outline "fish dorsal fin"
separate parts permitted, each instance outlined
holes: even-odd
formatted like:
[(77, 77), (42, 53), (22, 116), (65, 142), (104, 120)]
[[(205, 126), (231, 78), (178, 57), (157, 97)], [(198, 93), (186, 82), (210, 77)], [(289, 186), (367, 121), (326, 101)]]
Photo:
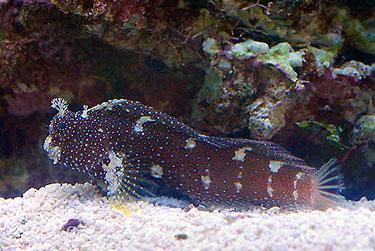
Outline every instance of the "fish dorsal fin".
[(271, 160), (284, 162), (287, 166), (309, 168), (306, 164), (305, 161), (292, 155), (291, 153), (286, 150), (281, 146), (275, 143), (267, 141), (259, 141), (247, 139), (239, 138), (227, 138), (213, 137), (209, 137), (206, 141), (207, 143), (212, 144), (221, 148), (236, 148), (249, 147), (252, 151), (261, 156), (265, 156), (267, 158)]
[(177, 119), (165, 113), (156, 110), (150, 106), (144, 105), (138, 102), (124, 99), (113, 99), (115, 100), (110, 100), (94, 107), (83, 110), (87, 114), (93, 111), (102, 110), (112, 110), (116, 108), (121, 110), (125, 112), (126, 116), (124, 119), (131, 117), (135, 119), (147, 119), (148, 122), (157, 123), (161, 125), (164, 130), (168, 130), (177, 134), (199, 139), (202, 135), (189, 126), (181, 122)]

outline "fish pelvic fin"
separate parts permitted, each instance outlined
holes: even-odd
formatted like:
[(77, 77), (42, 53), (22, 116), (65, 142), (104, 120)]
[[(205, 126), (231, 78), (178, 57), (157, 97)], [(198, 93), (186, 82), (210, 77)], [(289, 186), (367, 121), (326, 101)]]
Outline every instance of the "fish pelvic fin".
[(319, 169), (316, 174), (316, 187), (314, 196), (313, 201), (314, 207), (321, 209), (325, 209), (343, 205), (346, 200), (341, 194), (345, 187), (343, 180), (343, 177), (340, 170), (341, 168), (340, 162), (335, 158), (332, 158)]

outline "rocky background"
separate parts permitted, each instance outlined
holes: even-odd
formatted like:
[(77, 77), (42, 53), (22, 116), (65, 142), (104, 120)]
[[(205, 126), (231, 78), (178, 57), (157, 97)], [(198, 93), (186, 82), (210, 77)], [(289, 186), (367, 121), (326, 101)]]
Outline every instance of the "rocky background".
[(70, 101), (73, 110), (81, 108), (83, 104), (91, 106), (112, 98), (126, 98), (139, 101), (176, 117), (202, 132), (213, 135), (271, 140), (280, 144), (312, 165), (319, 166), (333, 156), (344, 160), (343, 171), (347, 188), (344, 195), (352, 200), (364, 196), (375, 199), (375, 2), (370, 0), (357, 1), (353, 0), (296, 0), (269, 1), (215, 0), (209, 1), (187, 0), (0, 0), (0, 197), (13, 197), (21, 194), (30, 187), (39, 187), (51, 182), (72, 182), (85, 180), (69, 170), (53, 166), (42, 149), (42, 143), (47, 134), (47, 126), (54, 113), (48, 105), (53, 97), (62, 97)]

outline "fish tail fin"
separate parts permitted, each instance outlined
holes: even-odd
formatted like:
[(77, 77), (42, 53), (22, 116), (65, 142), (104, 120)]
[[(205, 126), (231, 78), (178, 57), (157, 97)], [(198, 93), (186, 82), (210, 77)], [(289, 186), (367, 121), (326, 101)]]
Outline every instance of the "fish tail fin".
[(324, 209), (337, 206), (338, 205), (342, 205), (345, 201), (345, 197), (341, 195), (342, 192), (345, 188), (343, 180), (343, 176), (340, 171), (341, 167), (340, 162), (336, 158), (332, 158), (320, 168), (316, 174), (316, 192), (314, 200), (315, 207)]

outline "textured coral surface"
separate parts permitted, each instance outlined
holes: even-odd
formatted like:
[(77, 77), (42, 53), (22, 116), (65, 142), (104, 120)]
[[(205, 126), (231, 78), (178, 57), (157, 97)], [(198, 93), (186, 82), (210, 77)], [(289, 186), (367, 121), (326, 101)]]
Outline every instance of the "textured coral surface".
[[(362, 196), (375, 197), (374, 117), (375, 91), (375, 6), (373, 1), (328, 0), (310, 1), (259, 1), (231, 0), (197, 1), (190, 0), (154, 1), (122, 0), (0, 0), (0, 194), (8, 197), (20, 194), (30, 187), (39, 187), (51, 181), (73, 181), (84, 178), (62, 169), (51, 166), (41, 148), (42, 141), (46, 134), (46, 127), (52, 115), (49, 104), (52, 97), (62, 97), (71, 102), (73, 110), (85, 104), (91, 106), (111, 98), (127, 98), (140, 101), (178, 118), (206, 134), (271, 140), (281, 144), (294, 154), (306, 160), (310, 165), (318, 166), (332, 157), (345, 158), (343, 170), (347, 187), (346, 196), (357, 199)], [(351, 154), (346, 156), (350, 148)]]
[(38, 190), (30, 189), (21, 198), (0, 200), (0, 246), (5, 250), (125, 250), (244, 250), (268, 250), (373, 250), (375, 246), (374, 240), (375, 232), (375, 201), (362, 201), (348, 204), (346, 208), (338, 208), (325, 211), (302, 211), (288, 212), (275, 207), (268, 210), (256, 209), (244, 212), (214, 211), (201, 211), (196, 208), (186, 209), (163, 206), (142, 202), (130, 203), (126, 205), (114, 205), (104, 198), (95, 193), (91, 184), (80, 185), (52, 184)]

